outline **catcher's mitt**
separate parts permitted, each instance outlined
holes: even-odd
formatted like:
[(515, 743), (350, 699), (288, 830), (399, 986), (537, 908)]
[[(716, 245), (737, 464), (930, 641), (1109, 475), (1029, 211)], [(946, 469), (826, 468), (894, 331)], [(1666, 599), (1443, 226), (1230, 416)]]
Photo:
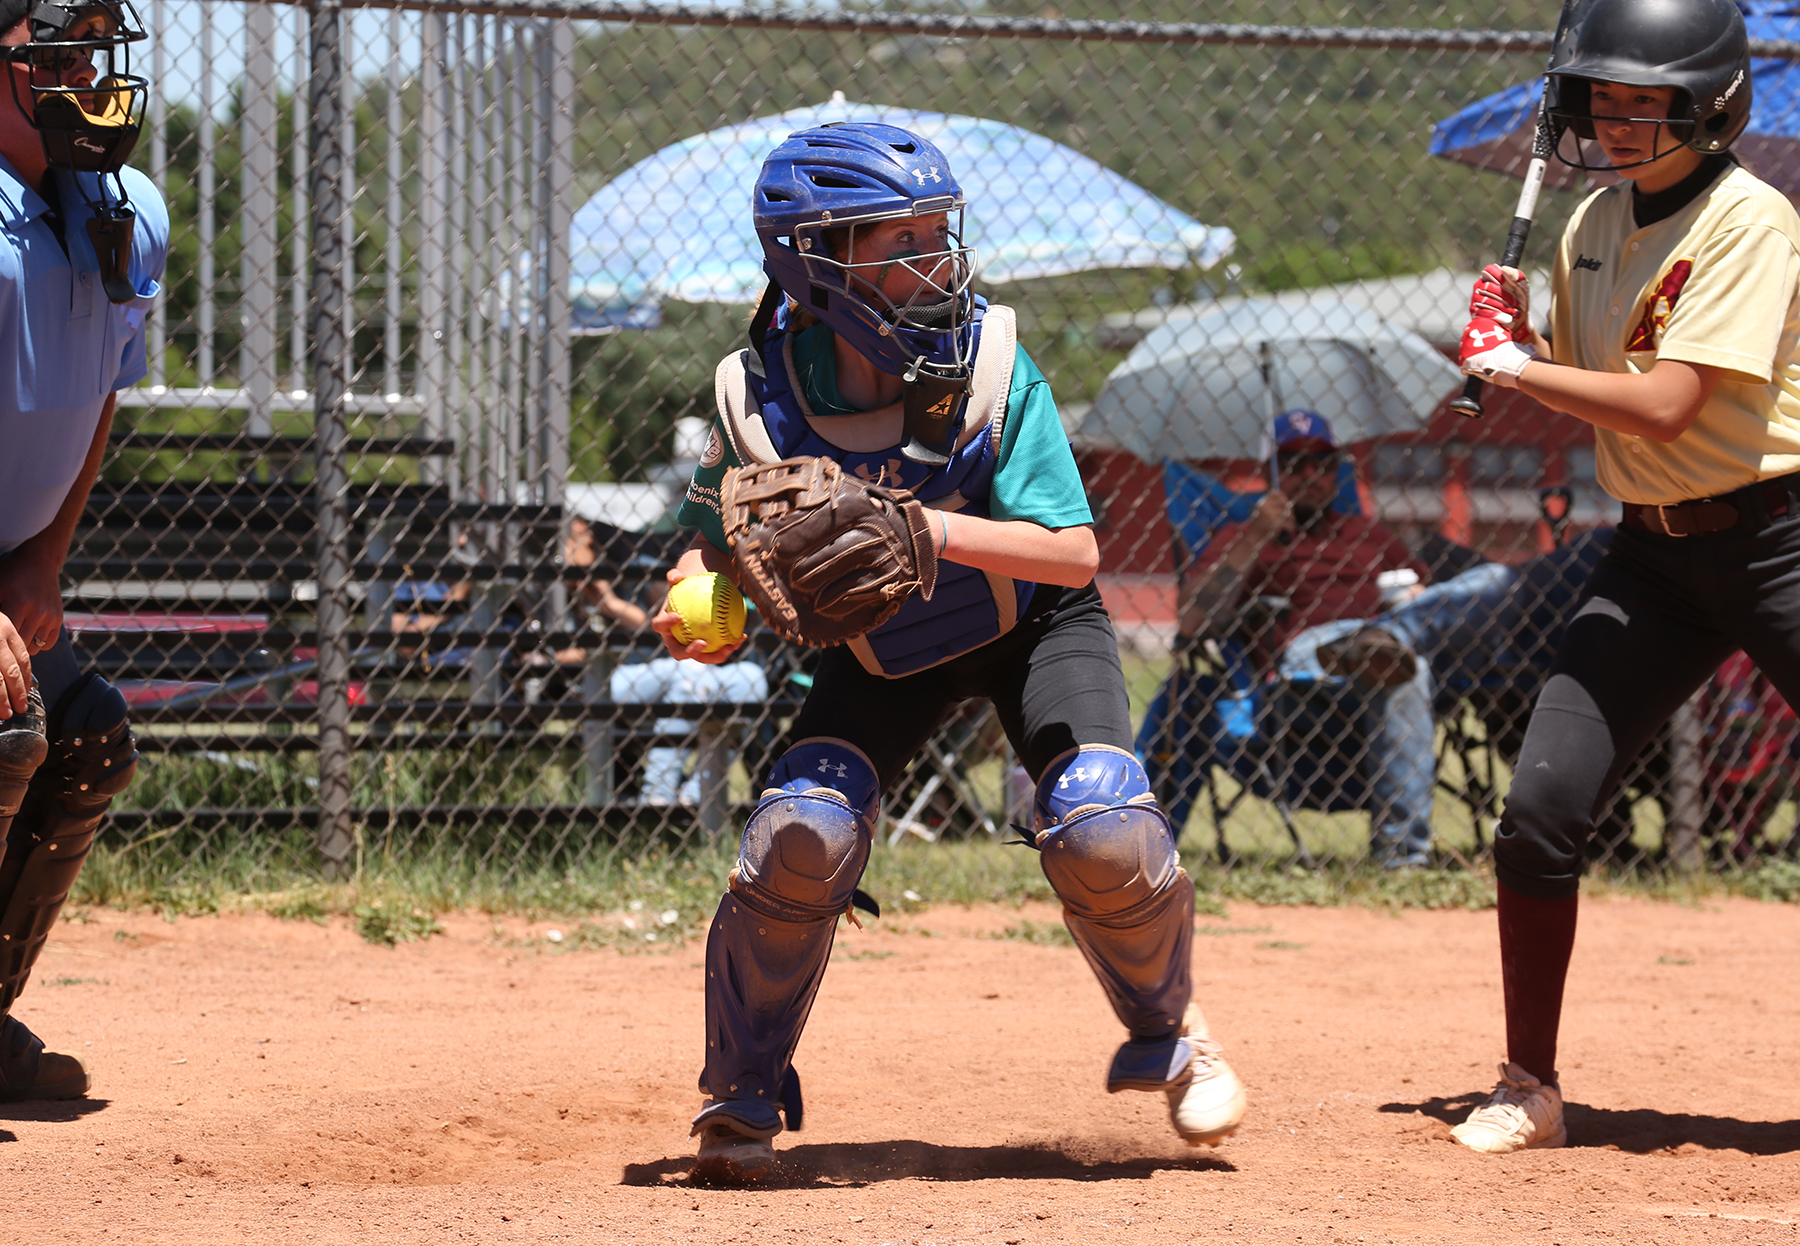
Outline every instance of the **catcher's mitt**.
[(827, 458), (799, 457), (727, 471), (721, 489), (724, 531), (739, 572), (739, 582), (770, 626), (784, 638), (808, 645), (832, 645), (860, 636), (891, 618), (914, 591), (929, 600), (937, 582), (937, 561), (929, 512), (906, 491), (887, 489), (844, 474), (837, 462)]

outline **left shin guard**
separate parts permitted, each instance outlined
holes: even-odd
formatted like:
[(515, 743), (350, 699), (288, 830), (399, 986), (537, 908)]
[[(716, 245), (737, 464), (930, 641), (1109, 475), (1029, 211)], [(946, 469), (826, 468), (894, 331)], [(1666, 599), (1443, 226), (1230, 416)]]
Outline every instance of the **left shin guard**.
[(739, 860), (708, 934), (706, 961), (706, 1060), (700, 1086), (712, 1099), (692, 1124), (696, 1134), (713, 1118), (728, 1118), (737, 1133), (764, 1138), (801, 1125), (803, 1113), (799, 1084), (791, 1062), (827, 965), (839, 916), (846, 911), (869, 855), (878, 793), (875, 773), (865, 756), (841, 740), (811, 739), (799, 742), (777, 764), (768, 789), (746, 825)]
[(1130, 752), (1089, 744), (1066, 754), (1048, 767), (1037, 788), (1033, 827), (1045, 874), (1064, 904), (1066, 924), (1135, 1044), (1173, 1045), (1192, 992), (1191, 963), (1194, 888), (1179, 864), (1169, 820), (1156, 806), (1141, 766)]
[[(93, 843), (101, 819), (114, 796), (128, 786), (134, 774), (137, 755), (123, 696), (99, 675), (90, 675), (70, 689), (49, 715), (47, 758), (30, 780), (6, 838), (6, 851), (0, 867), (0, 1016), (4, 1015), (22, 990)], [(14, 732), (0, 732), (0, 812), (10, 788), (3, 747)]]

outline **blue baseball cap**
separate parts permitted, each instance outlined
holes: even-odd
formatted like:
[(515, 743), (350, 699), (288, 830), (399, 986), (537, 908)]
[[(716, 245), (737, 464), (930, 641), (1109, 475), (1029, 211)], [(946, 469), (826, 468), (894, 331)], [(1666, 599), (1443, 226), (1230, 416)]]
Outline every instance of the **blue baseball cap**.
[(1308, 443), (1320, 448), (1337, 448), (1338, 443), (1328, 421), (1316, 412), (1301, 410), (1292, 410), (1281, 414), (1273, 421), (1270, 432), (1270, 440), (1275, 450), (1286, 450), (1298, 448)]

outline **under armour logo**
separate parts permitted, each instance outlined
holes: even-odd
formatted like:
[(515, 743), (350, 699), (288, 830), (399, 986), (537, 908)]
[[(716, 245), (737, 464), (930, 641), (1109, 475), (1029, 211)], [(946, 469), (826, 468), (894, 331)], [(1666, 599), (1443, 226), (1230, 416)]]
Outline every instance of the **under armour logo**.
[(1059, 790), (1066, 789), (1071, 779), (1086, 782), (1090, 776), (1085, 767), (1078, 767), (1065, 773), (1059, 778), (1058, 784)]
[(820, 760), (817, 771), (822, 774), (833, 774), (840, 779), (847, 777), (847, 763), (833, 763), (827, 760)]
[(913, 169), (913, 174), (922, 187), (928, 180), (934, 183), (942, 182), (943, 180), (938, 167), (934, 166), (927, 169)]
[(852, 473), (867, 483), (874, 485), (884, 485), (891, 476), (897, 486), (901, 481), (903, 465), (900, 460), (890, 458), (885, 465), (873, 471), (868, 463), (857, 464)]
[(1491, 330), (1482, 330), (1471, 327), (1467, 335), (1471, 344), (1479, 348), (1484, 347), (1489, 344), (1489, 338), (1495, 343), (1505, 340), (1508, 335), (1505, 331), (1497, 327)]

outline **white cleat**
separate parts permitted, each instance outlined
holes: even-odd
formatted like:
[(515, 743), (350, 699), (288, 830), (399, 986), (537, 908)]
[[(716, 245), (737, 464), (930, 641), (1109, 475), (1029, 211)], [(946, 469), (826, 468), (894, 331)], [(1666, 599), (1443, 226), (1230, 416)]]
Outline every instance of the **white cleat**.
[(1178, 1134), (1191, 1146), (1214, 1145), (1237, 1132), (1247, 1110), (1247, 1096), (1241, 1081), (1223, 1058), (1221, 1045), (1214, 1041), (1199, 1006), (1190, 1003), (1181, 1032), (1194, 1053), (1187, 1082), (1167, 1089), (1172, 1123)]
[(1499, 1065), (1501, 1079), (1486, 1104), (1474, 1110), (1464, 1122), (1451, 1130), (1453, 1140), (1475, 1151), (1492, 1154), (1504, 1154), (1532, 1148), (1558, 1148), (1567, 1144), (1562, 1097), (1557, 1087), (1546, 1085), (1517, 1065), (1509, 1062)]
[(727, 1121), (714, 1119), (702, 1128), (698, 1154), (691, 1176), (696, 1180), (726, 1184), (744, 1184), (758, 1182), (768, 1175), (776, 1163), (770, 1139), (750, 1137), (737, 1131)]

